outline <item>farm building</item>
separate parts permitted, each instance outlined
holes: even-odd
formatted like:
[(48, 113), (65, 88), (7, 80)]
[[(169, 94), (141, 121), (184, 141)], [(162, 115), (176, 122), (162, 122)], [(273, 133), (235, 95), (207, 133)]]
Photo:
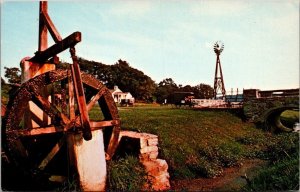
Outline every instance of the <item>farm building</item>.
[(134, 98), (131, 94), (130, 92), (124, 92), (117, 87), (119, 86), (114, 86), (114, 89), (112, 90), (110, 90), (112, 95), (115, 102), (119, 104), (124, 103), (128, 103), (133, 104), (134, 102)]

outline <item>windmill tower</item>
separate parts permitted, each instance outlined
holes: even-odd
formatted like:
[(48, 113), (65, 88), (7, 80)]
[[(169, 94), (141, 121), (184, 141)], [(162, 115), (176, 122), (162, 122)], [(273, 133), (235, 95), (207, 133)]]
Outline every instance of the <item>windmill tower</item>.
[(221, 53), (224, 49), (224, 45), (222, 42), (218, 41), (214, 44), (214, 52), (215, 52), (217, 56), (216, 61), (215, 75), (214, 82), (214, 94), (213, 92), (214, 99), (216, 99), (220, 96), (223, 98), (221, 99), (225, 99), (225, 94), (226, 94), (223, 77), (221, 64), (220, 59), (220, 55)]

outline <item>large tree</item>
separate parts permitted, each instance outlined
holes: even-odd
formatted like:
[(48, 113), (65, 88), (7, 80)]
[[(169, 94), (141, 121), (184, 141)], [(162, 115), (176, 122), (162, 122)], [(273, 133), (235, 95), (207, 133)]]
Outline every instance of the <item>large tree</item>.
[(84, 71), (92, 75), (103, 82), (108, 88), (112, 89), (116, 84), (123, 92), (130, 92), (137, 100), (151, 101), (156, 87), (155, 82), (148, 76), (143, 73), (143, 72), (131, 67), (128, 62), (120, 59), (113, 65), (107, 65), (99, 62), (91, 61), (86, 60), (80, 57), (78, 60), (82, 71)]
[(128, 91), (138, 99), (147, 101), (152, 99), (153, 94), (155, 90), (155, 84), (153, 80), (142, 72), (129, 66), (128, 62), (121, 60), (117, 60), (119, 61), (115, 64), (111, 66), (112, 76), (115, 76), (114, 83), (114, 84), (119, 86), (120, 89), (126, 92)]
[(14, 84), (20, 84), (21, 82), (21, 73), (19, 68), (15, 67), (10, 68), (6, 67), (4, 67), (5, 71), (5, 76), (8, 80), (9, 83)]
[(168, 102), (170, 102), (173, 94), (175, 93), (173, 92), (179, 91), (179, 87), (177, 85), (173, 80), (172, 78), (167, 78), (158, 83), (157, 88), (155, 93), (156, 99), (157, 97), (157, 102), (161, 103), (165, 102), (165, 99)]

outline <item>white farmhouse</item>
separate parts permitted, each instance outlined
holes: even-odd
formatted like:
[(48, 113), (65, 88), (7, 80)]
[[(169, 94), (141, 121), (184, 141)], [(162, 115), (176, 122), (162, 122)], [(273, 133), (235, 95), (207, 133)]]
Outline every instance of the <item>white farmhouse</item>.
[(131, 94), (130, 92), (124, 92), (119, 89), (118, 86), (114, 86), (114, 89), (112, 90), (110, 90), (113, 98), (116, 103), (120, 104), (123, 102), (121, 101), (128, 103), (129, 105), (129, 103), (133, 104), (134, 102), (134, 98)]

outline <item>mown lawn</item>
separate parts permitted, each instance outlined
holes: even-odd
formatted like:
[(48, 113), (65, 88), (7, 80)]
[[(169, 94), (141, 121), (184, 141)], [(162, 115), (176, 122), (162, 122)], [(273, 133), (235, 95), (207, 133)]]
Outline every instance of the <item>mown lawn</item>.
[(168, 163), (171, 180), (190, 179), (204, 177), (214, 177), (220, 175), (224, 168), (239, 165), (243, 159), (255, 159), (257, 158), (269, 160), (271, 162), (277, 161), (277, 156), (285, 157), (292, 156), (295, 150), (299, 151), (298, 148), (299, 143), (298, 138), (298, 133), (281, 134), (277, 135), (256, 128), (254, 124), (244, 122), (238, 117), (226, 111), (203, 111), (188, 109), (182, 109), (167, 107), (147, 107), (136, 107), (120, 108), (119, 112), (121, 117), (122, 129), (155, 134), (159, 136), (159, 158), (165, 159)]

